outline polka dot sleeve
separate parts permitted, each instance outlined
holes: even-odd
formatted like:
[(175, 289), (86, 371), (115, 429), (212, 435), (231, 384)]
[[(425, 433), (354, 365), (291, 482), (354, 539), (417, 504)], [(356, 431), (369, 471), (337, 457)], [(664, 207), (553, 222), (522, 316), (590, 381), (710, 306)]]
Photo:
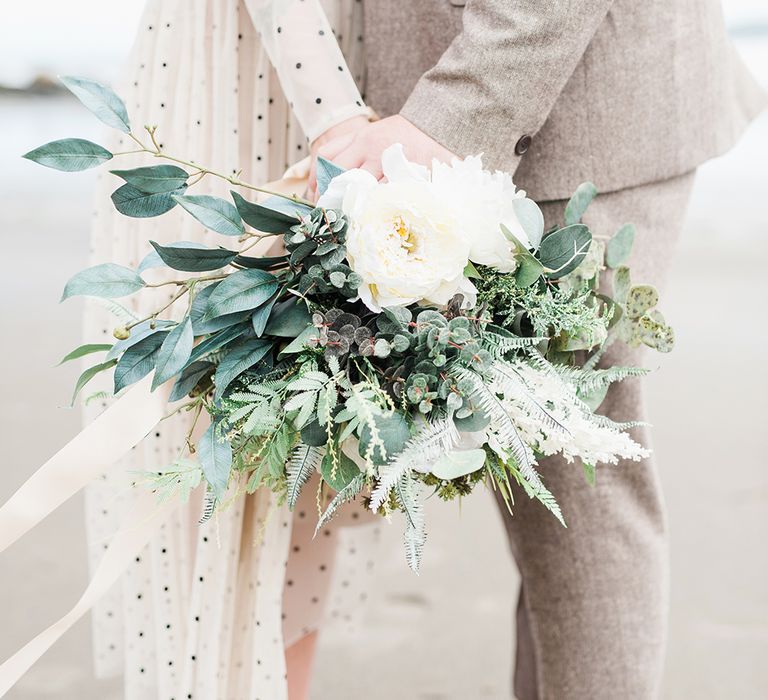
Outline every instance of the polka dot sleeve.
[(244, 0), (266, 51), (279, 76), (282, 88), (310, 143), (329, 128), (353, 116), (371, 114), (365, 105), (347, 65), (319, 0)]

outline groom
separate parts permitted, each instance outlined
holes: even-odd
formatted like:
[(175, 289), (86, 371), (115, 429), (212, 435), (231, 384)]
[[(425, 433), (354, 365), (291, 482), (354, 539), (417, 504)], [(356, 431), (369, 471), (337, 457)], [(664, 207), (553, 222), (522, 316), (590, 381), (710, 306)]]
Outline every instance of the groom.
[[(402, 142), (410, 159), (423, 162), (483, 152), (486, 167), (516, 171), (515, 182), (542, 205), (548, 226), (561, 220), (566, 199), (581, 182), (591, 180), (600, 192), (584, 219), (598, 234), (611, 235), (622, 223), (633, 221), (639, 232), (631, 264), (636, 280), (661, 285), (684, 214), (696, 166), (728, 149), (765, 104), (765, 97), (740, 62), (727, 39), (718, 0), (417, 0), (365, 0), (366, 100), (385, 119), (344, 134), (344, 127), (325, 136), (319, 152), (344, 167), (365, 167), (380, 176), (380, 153), (393, 142)], [(664, 512), (655, 468), (651, 462), (625, 464), (600, 470), (595, 488), (587, 485), (577, 466), (552, 459), (541, 461), (542, 476), (563, 507), (569, 527), (564, 530), (541, 505), (518, 494), (514, 518), (502, 509), (510, 544), (523, 580), (518, 604), (515, 692), (519, 700), (646, 700), (659, 696), (666, 633), (667, 549)], [(628, 382), (612, 388), (601, 410), (616, 420), (643, 416), (639, 385)], [(622, 350), (611, 357), (611, 362), (641, 362), (639, 355)]]

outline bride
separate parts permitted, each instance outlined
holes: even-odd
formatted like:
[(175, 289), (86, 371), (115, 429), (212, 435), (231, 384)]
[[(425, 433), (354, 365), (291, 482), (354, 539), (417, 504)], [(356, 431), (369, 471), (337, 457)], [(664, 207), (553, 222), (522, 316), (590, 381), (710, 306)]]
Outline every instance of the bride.
[[(239, 500), (209, 523), (198, 525), (202, 506), (198, 498), (177, 510), (94, 613), (95, 661), (98, 676), (123, 675), (127, 700), (202, 698), (297, 700), (306, 697), (316, 635), (328, 600), (340, 522), (313, 541), (316, 505), (311, 494), (290, 513), (267, 491)], [(358, 90), (364, 75), (361, 3), (347, 0), (149, 0), (122, 82), (116, 86), (138, 124), (153, 123), (165, 149), (219, 169), (243, 170), (252, 182), (268, 182), (327, 140), (360, 128), (370, 115)], [(125, 218), (104, 203), (116, 182), (106, 173), (100, 179), (93, 218), (91, 255), (94, 262), (114, 262), (135, 268), (149, 251), (149, 239), (162, 243), (184, 240), (216, 245), (219, 237), (175, 211), (151, 222)], [(95, 567), (110, 536), (131, 512), (133, 491), (114, 476), (105, 477), (86, 492), (90, 563)], [(156, 469), (175, 461), (190, 427), (187, 415), (166, 421), (130, 454), (127, 472)], [(345, 548), (343, 584), (335, 598), (335, 614), (348, 621), (359, 602), (371, 562), (357, 560), (350, 552), (370, 551), (370, 544)], [(86, 311), (85, 336), (108, 337), (115, 324), (114, 311), (95, 305)], [(105, 408), (107, 401), (91, 401), (85, 410), (88, 423)], [(347, 533), (357, 539), (376, 536), (368, 525)], [(227, 196), (223, 183), (205, 182), (210, 194)], [(131, 146), (112, 136), (105, 146), (125, 151)], [(135, 305), (127, 311), (141, 316), (146, 310)]]

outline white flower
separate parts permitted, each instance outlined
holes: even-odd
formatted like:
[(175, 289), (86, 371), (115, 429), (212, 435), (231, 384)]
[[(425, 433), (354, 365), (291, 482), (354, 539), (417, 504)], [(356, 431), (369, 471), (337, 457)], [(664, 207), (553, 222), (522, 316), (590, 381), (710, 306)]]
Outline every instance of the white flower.
[(430, 184), (428, 170), (405, 160), (400, 144), (396, 144), (385, 151), (382, 157), (382, 168), (388, 182), (378, 183), (372, 175), (362, 170), (347, 171), (333, 180), (319, 201), (319, 205), (328, 208), (341, 208), (349, 219), (346, 247), (350, 267), (364, 279), (359, 291), (360, 298), (371, 311), (379, 312), (385, 307), (409, 305), (418, 302), (444, 306), (457, 293), (463, 294), (467, 305), (474, 306), (476, 290), (463, 273), (469, 258), (470, 245), (454, 207), (448, 205)]
[(456, 216), (470, 241), (470, 259), (474, 262), (493, 267), (502, 272), (512, 272), (515, 268), (514, 247), (503, 234), (501, 228), (501, 223), (527, 248), (531, 244), (515, 213), (514, 200), (525, 198), (525, 192), (516, 188), (509, 174), (498, 171), (492, 173), (483, 169), (481, 156), (471, 156), (461, 160), (454, 158), (450, 165), (436, 161), (432, 164), (432, 182), (440, 197), (456, 206)]

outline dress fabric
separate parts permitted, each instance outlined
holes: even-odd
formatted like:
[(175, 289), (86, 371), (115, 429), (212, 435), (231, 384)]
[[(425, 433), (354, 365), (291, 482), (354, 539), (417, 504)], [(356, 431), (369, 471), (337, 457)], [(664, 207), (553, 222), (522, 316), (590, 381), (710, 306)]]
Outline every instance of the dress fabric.
[[(265, 491), (238, 500), (202, 526), (200, 493), (178, 508), (94, 612), (95, 663), (98, 676), (124, 674), (126, 700), (171, 699), (281, 700), (286, 697), (284, 647), (320, 626), (328, 598), (334, 598), (332, 614), (353, 622), (350, 611), (359, 607), (371, 562), (359, 558), (372, 547), (376, 528), (366, 525), (344, 532), (345, 551), (334, 574), (342, 584), (332, 596), (330, 586), (341, 518), (312, 543), (317, 507), (313, 490), (308, 487), (293, 514)], [(281, 0), (149, 0), (122, 83), (115, 86), (126, 102), (135, 134), (147, 141), (142, 124), (158, 124), (157, 137), (165, 152), (225, 172), (243, 171), (242, 179), (259, 184), (280, 177), (285, 168), (308, 154), (307, 138), (348, 117), (367, 112), (353, 81), (362, 84), (364, 73), (360, 4), (352, 0)], [(179, 458), (192, 416), (182, 413), (162, 422), (118, 467), (86, 490), (86, 500), (90, 563), (95, 567), (113, 532), (130, 521), (134, 481), (141, 481), (140, 472), (165, 468)], [(107, 197), (122, 182), (103, 172), (97, 186), (90, 253), (93, 264), (110, 261), (135, 268), (151, 250), (149, 239), (163, 244), (186, 239), (214, 246), (232, 242), (205, 229), (178, 208), (156, 219), (129, 219), (114, 211)], [(88, 304), (84, 325), (87, 342), (108, 342), (123, 310), (93, 301)], [(109, 404), (110, 377), (96, 377), (84, 411), (89, 423)], [(149, 294), (121, 301), (129, 313), (142, 318), (162, 304), (169, 287), (160, 287), (149, 304)], [(192, 192), (228, 197), (229, 184), (208, 175)], [(112, 152), (133, 150), (132, 141), (113, 131), (101, 141)], [(126, 168), (158, 162), (145, 154), (123, 156), (114, 167)], [(148, 281), (162, 280), (160, 269), (145, 272)], [(349, 514), (347, 524), (361, 515)]]

